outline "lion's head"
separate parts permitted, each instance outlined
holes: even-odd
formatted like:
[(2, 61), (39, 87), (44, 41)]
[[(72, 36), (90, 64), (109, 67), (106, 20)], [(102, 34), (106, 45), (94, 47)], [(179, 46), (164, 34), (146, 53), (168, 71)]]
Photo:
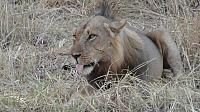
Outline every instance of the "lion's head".
[[(117, 65), (118, 63), (120, 67), (120, 62), (123, 61), (123, 56), (120, 36), (118, 36), (118, 35), (123, 27), (125, 26), (126, 22), (125, 20), (118, 21), (112, 22), (108, 18), (101, 16), (93, 16), (87, 20), (80, 25), (81, 26), (75, 29), (73, 34), (74, 38), (73, 47), (72, 45), (71, 52), (72, 56), (76, 61), (77, 62), (76, 66), (76, 70), (80, 73), (86, 75), (90, 74), (91, 72), (95, 70), (99, 72), (99, 70), (102, 72), (106, 72), (109, 67), (113, 70), (117, 70)], [(116, 66), (112, 66), (113, 63)]]

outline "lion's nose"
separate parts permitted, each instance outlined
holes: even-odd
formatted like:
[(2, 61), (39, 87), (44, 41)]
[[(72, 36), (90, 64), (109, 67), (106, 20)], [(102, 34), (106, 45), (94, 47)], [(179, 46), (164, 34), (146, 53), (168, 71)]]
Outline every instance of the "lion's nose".
[(77, 60), (81, 55), (80, 53), (73, 53), (72, 56), (73, 57)]

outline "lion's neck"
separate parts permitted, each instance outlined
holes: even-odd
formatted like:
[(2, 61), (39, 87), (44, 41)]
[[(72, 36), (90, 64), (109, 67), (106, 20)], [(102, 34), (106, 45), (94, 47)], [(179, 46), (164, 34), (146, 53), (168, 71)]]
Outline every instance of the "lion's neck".
[(116, 36), (115, 39), (113, 46), (114, 50), (113, 48), (108, 55), (104, 57), (109, 57), (108, 59), (104, 59), (106, 60), (104, 64), (102, 65), (110, 65), (108, 66), (103, 66), (104, 68), (108, 68), (107, 72), (109, 70), (115, 73), (122, 73), (121, 71), (124, 69), (132, 69), (142, 63), (138, 60), (143, 60), (140, 58), (144, 58), (142, 57), (143, 51), (143, 42), (136, 32), (132, 31), (127, 28), (124, 28), (119, 35)]
[[(143, 58), (141, 54), (143, 54), (143, 42), (136, 32), (130, 30), (126, 28), (124, 28), (124, 30), (119, 34), (120, 44), (116, 50), (116, 52), (115, 52), (117, 56), (120, 56), (117, 61), (120, 63), (111, 62), (113, 63), (112, 69), (119, 72), (123, 70), (124, 69), (132, 69), (142, 63), (138, 60), (142, 60), (139, 58)], [(115, 58), (114, 62), (116, 60)]]

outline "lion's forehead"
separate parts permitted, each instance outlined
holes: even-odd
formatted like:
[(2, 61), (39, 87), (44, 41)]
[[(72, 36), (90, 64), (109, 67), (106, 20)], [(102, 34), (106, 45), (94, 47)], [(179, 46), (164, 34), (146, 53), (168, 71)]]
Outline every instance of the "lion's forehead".
[(102, 24), (110, 22), (109, 21), (109, 20), (101, 16), (96, 16), (92, 18), (91, 18), (84, 22), (82, 23), (85, 23), (80, 26), (80, 31), (82, 31), (82, 32), (89, 29), (92, 30), (100, 29), (101, 28), (105, 28), (103, 27), (104, 25)]
[(105, 31), (103, 26), (92, 25), (88, 25), (87, 28), (79, 30), (78, 29), (76, 33), (75, 34), (75, 35), (80, 37), (85, 36), (91, 34), (97, 34), (106, 33), (103, 31)]
[(106, 35), (106, 30), (104, 26), (104, 23), (109, 23), (111, 22), (107, 19), (101, 16), (95, 16), (93, 17), (92, 17), (87, 20), (82, 22), (79, 27), (76, 28), (76, 30), (74, 30), (73, 34), (77, 40), (82, 40), (80, 39), (88, 38), (86, 37), (90, 34), (95, 34), (103, 36)]

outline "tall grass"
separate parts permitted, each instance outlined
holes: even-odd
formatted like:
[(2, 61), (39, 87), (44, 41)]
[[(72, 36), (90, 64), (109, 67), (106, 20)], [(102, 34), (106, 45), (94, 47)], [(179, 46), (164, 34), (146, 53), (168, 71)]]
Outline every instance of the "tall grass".
[[(87, 82), (71, 71), (67, 72), (62, 70), (62, 66), (68, 62), (69, 57), (65, 55), (60, 55), (68, 52), (71, 44), (71, 31), (74, 27), (78, 26), (83, 19), (87, 18), (93, 6), (93, 1), (87, 0), (11, 0), (0, 0), (0, 11), (0, 111), (68, 111), (72, 112), (77, 111), (129, 111), (133, 112), (140, 111), (157, 112), (161, 111), (184, 112), (196, 112), (200, 111), (200, 61), (199, 63), (200, 55), (200, 25), (199, 21), (200, 17), (200, 10), (191, 6), (189, 1), (183, 0), (157, 2), (160, 0), (121, 0), (121, 15), (128, 20), (128, 23), (135, 29), (145, 33), (161, 26), (166, 27), (170, 31), (178, 46), (182, 56), (185, 73), (174, 83), (162, 83), (149, 84), (127, 74), (127, 77), (118, 83), (113, 85), (111, 89), (104, 91), (96, 91), (94, 95), (84, 96), (80, 93), (80, 87), (89, 86)], [(132, 80), (130, 85), (127, 80)]]

